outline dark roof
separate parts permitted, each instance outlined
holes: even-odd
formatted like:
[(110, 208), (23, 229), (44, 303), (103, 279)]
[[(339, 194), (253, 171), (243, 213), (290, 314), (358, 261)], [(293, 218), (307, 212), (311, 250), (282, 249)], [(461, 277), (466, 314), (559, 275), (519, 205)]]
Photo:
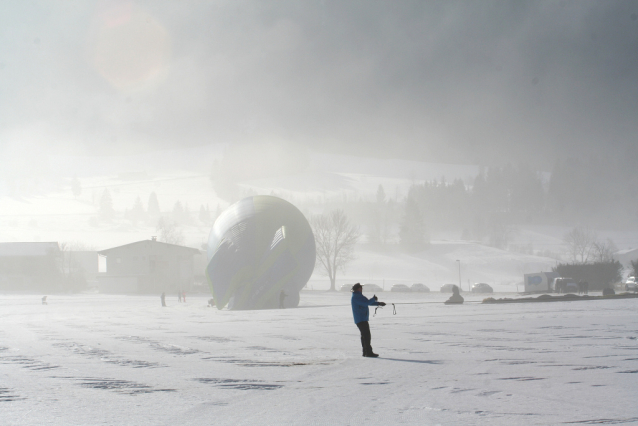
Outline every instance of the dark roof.
[(46, 256), (53, 252), (54, 253), (59, 253), (60, 249), (57, 242), (5, 242), (0, 244), (0, 257), (23, 256), (21, 257), (28, 256), (34, 257), (39, 256)]
[(154, 240), (144, 240), (136, 242), (99, 251), (97, 253), (101, 255), (107, 255), (111, 252), (114, 252), (120, 249), (127, 247), (138, 245), (143, 246), (141, 245), (169, 246), (176, 250), (182, 250), (192, 254), (200, 254), (200, 250), (194, 248), (161, 242)]

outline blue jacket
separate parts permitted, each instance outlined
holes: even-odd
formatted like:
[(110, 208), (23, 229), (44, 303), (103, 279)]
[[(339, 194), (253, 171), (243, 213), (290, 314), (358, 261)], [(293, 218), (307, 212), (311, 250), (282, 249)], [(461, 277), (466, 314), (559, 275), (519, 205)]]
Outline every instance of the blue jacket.
[(354, 319), (355, 324), (365, 321), (369, 321), (369, 310), (368, 306), (375, 306), (379, 304), (375, 299), (369, 299), (364, 296), (361, 292), (353, 292), (352, 295), (351, 302)]

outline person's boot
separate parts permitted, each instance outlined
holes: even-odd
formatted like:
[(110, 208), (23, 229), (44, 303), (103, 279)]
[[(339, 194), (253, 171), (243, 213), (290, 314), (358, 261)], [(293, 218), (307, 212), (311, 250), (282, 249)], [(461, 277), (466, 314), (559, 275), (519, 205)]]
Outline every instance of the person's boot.
[(367, 357), (378, 357), (379, 355), (374, 353), (372, 350), (372, 348), (368, 348), (368, 349), (364, 351), (364, 356)]

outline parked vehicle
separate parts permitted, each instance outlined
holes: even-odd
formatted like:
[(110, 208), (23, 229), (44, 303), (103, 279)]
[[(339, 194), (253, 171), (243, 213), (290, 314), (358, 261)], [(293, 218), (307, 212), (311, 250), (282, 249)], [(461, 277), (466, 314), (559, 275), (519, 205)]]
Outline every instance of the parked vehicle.
[(421, 283), (414, 283), (413, 285), (412, 283), (411, 290), (413, 292), (430, 292), (430, 289), (425, 285)]
[(551, 290), (556, 293), (578, 293), (578, 285), (573, 278), (563, 277), (559, 277), (554, 279)]
[(340, 291), (346, 292), (350, 292), (351, 291), (354, 284), (344, 284), (340, 287)]
[(486, 283), (475, 283), (471, 288), (471, 292), (474, 293), (493, 293), (493, 288), (489, 285)]
[(633, 277), (629, 277), (625, 283), (625, 291), (629, 291), (638, 292), (638, 283), (635, 277), (631, 276)]
[(394, 292), (410, 292), (410, 288), (407, 285), (403, 284), (396, 284), (391, 287), (391, 291)]
[[(440, 288), (440, 292), (443, 293), (453, 293), (453, 287), (456, 286), (458, 287), (458, 285), (454, 284), (445, 284)], [(462, 292), (462, 290), (459, 286), (459, 292)]]
[(369, 283), (363, 285), (363, 291), (368, 293), (372, 292), (376, 293), (377, 292), (382, 292), (383, 290), (384, 289), (380, 286), (376, 284)]

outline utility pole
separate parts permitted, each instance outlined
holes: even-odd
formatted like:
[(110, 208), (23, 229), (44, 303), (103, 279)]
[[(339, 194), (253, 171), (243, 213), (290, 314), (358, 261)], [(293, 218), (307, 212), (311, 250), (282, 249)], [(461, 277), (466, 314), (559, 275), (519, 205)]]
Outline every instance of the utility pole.
[(459, 290), (462, 290), (461, 283), (461, 263), (459, 259), (457, 259), (456, 262), (458, 262), (459, 281)]

